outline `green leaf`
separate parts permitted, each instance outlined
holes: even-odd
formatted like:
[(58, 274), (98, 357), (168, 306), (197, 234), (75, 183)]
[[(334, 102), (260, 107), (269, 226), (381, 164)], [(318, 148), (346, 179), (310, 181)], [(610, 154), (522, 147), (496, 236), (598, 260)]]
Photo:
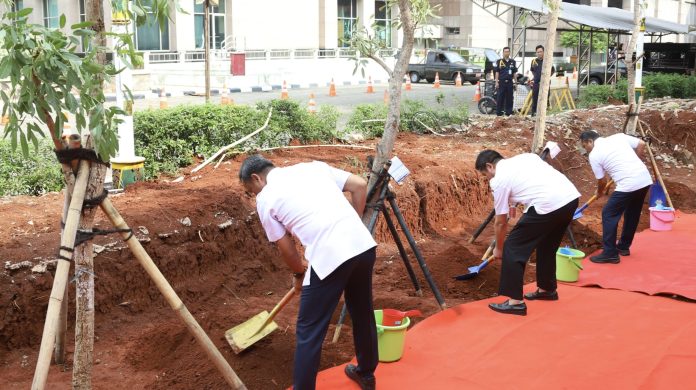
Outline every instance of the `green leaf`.
[(65, 14), (61, 14), (60, 17), (59, 21), (59, 25), (61, 29), (65, 27), (66, 23), (66, 18)]
[(71, 29), (73, 30), (84, 29), (92, 27), (95, 23), (91, 21), (86, 21), (84, 22), (83, 22), (71, 25)]
[(15, 13), (16, 14), (16, 18), (23, 18), (27, 16), (32, 13), (33, 9), (34, 8), (25, 8)]
[(29, 156), (29, 152), (27, 140), (24, 134), (20, 132), (19, 135), (21, 145), (21, 149), (24, 156), (24, 157), (28, 157)]

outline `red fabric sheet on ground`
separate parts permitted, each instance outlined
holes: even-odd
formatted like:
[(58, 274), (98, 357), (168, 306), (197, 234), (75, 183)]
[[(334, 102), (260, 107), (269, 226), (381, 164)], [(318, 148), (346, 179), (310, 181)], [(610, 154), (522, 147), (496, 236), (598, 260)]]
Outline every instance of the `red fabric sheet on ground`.
[[(622, 291), (583, 288), (561, 285), (559, 289), (560, 300), (555, 302), (541, 301), (528, 301), (528, 316), (524, 317), (494, 313), (487, 307), (487, 303), (502, 301), (500, 297), (461, 305), (429, 317), (407, 332), (406, 347), (402, 359), (394, 363), (380, 363), (376, 372), (378, 390), (433, 389), (682, 389), (693, 387), (693, 373), (696, 361), (696, 304), (660, 297), (653, 297)], [(344, 365), (321, 371), (317, 383), (318, 389), (358, 389), (343, 373)], [(531, 292), (536, 286), (528, 285), (524, 289)]]
[(629, 291), (638, 291), (653, 295), (662, 293), (678, 295), (696, 300), (696, 215), (678, 213), (677, 218), (673, 224), (673, 231), (657, 232), (646, 230), (636, 235), (631, 249), (631, 256), (621, 258), (620, 264), (594, 264), (586, 258), (583, 262), (584, 270), (580, 272), (579, 279), (575, 284), (582, 286), (599, 286), (603, 288), (618, 289)]

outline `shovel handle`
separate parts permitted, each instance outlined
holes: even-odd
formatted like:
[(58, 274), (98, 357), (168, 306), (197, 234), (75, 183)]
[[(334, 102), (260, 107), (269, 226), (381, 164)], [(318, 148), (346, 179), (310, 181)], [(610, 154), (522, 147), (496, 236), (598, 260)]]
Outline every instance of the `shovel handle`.
[(481, 259), (482, 261), (486, 259), (491, 253), (495, 246), (496, 241), (494, 239), (491, 244), (489, 246), (484, 254)]
[(273, 321), (275, 317), (282, 308), (287, 305), (287, 304), (293, 297), (295, 293), (294, 286), (281, 300), (272, 310), (268, 317), (260, 328), (261, 329), (265, 328), (269, 324)]

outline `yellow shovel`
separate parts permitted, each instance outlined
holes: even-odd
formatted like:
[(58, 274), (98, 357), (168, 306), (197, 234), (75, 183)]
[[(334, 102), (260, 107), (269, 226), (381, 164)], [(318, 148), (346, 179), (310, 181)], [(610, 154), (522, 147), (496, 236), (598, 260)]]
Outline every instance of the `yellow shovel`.
[(295, 290), (293, 287), (273, 309), (270, 314), (266, 311), (259, 313), (245, 322), (230, 329), (225, 332), (225, 337), (235, 353), (238, 354), (279, 327), (273, 320), (278, 313), (291, 299), (295, 295)]

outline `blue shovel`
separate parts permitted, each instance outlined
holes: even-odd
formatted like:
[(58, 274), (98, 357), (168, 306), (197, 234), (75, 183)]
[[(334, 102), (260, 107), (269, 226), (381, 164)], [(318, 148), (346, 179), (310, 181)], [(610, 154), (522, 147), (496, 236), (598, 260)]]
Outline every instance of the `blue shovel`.
[(493, 255), (489, 255), (495, 246), (495, 239), (490, 245), (482, 257), (482, 261), (479, 265), (475, 266), (468, 267), (468, 273), (460, 275), (454, 277), (455, 280), (466, 280), (471, 279), (477, 276), (493, 259)]

